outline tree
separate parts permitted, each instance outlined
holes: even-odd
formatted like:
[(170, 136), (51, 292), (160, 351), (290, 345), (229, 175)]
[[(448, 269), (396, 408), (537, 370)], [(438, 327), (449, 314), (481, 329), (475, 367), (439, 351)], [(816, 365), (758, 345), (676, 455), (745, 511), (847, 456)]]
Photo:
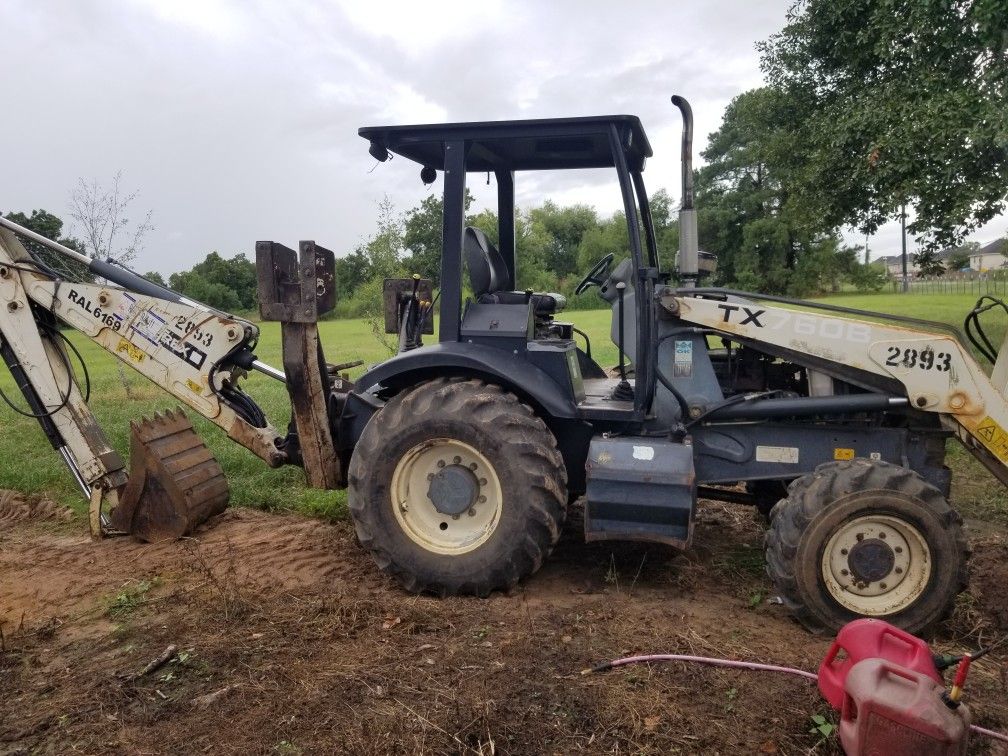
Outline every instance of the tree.
[[(440, 282), (443, 223), (443, 197), (439, 194), (430, 194), (420, 204), (407, 212), (404, 223), (403, 243), (407, 253), (402, 263), (408, 272), (418, 274), (431, 280), (437, 288)], [(474, 198), (466, 188), (464, 212), (468, 213)]]
[(707, 148), (701, 153), (707, 164), (696, 176), (699, 238), (702, 248), (718, 255), (718, 279), (744, 289), (776, 293), (786, 293), (794, 269), (801, 256), (834, 230), (830, 226), (805, 220), (791, 205), (794, 143), (789, 104), (774, 89), (762, 88), (745, 92), (729, 103), (719, 129), (710, 135)]
[(970, 242), (952, 250), (948, 258), (947, 267), (947, 271), (959, 271), (971, 267), (971, 255), (979, 249), (980, 245), (976, 242)]
[(542, 206), (528, 211), (528, 222), (538, 224), (550, 238), (542, 251), (541, 262), (545, 270), (552, 272), (559, 280), (578, 272), (578, 248), (586, 232), (599, 224), (595, 208), (582, 204), (560, 207), (548, 199)]
[(335, 259), (336, 297), (341, 300), (351, 297), (356, 289), (371, 277), (370, 263), (362, 245), (358, 247), (348, 254)]
[(404, 223), (402, 217), (396, 213), (394, 205), (386, 195), (378, 204), (377, 232), (364, 244), (363, 251), (368, 260), (372, 278), (386, 278), (399, 276), (402, 272), (401, 259), (404, 253)]
[(578, 270), (583, 273), (587, 271), (604, 256), (610, 253), (614, 253), (616, 262), (625, 257), (629, 257), (629, 241), (625, 216), (624, 212), (617, 212), (608, 218), (600, 221), (597, 225), (587, 230), (583, 236), (578, 249)]
[(255, 265), (241, 253), (227, 260), (215, 251), (208, 254), (205, 259), (189, 270), (172, 274), (169, 278), (169, 287), (192, 299), (203, 302), (218, 309), (231, 312), (238, 310), (251, 310), (257, 308), (257, 281)]
[(80, 177), (77, 187), (71, 192), (71, 217), (80, 225), (85, 249), (91, 257), (101, 259), (112, 258), (125, 265), (134, 260), (143, 248), (145, 237), (154, 228), (151, 223), (152, 211), (148, 210), (141, 222), (133, 224), (127, 216), (130, 207), (138, 195), (139, 191), (127, 192), (120, 187), (122, 175), (120, 171), (115, 174), (110, 189), (102, 188), (95, 179), (89, 183)]
[(938, 255), (938, 251), (930, 247), (925, 247), (911, 257), (921, 276), (941, 276), (946, 272), (945, 267)]
[[(45, 237), (83, 254), (84, 250), (81, 242), (73, 237), (64, 237), (62, 232), (64, 223), (60, 218), (43, 209), (35, 209), (29, 216), (22, 212), (10, 212), (5, 217), (9, 220)], [(30, 239), (20, 238), (20, 240), (30, 254), (62, 276), (74, 281), (93, 281), (93, 276), (84, 265)]]
[(222, 283), (208, 280), (205, 276), (193, 271), (186, 271), (174, 274), (169, 278), (171, 288), (189, 298), (226, 312), (233, 312), (241, 308), (241, 301), (234, 289)]
[(679, 243), (679, 235), (678, 220), (672, 199), (666, 189), (660, 187), (649, 199), (649, 205), (655, 230), (660, 266), (663, 271), (674, 271)]
[(168, 285), (160, 272), (154, 271), (150, 271), (146, 273), (142, 276), (152, 282), (164, 287), (167, 287)]
[(1008, 126), (1005, 103), (1008, 92), (1008, 57), (1005, 53), (1004, 0), (886, 0), (798, 0), (790, 10), (786, 27), (760, 46), (762, 64), (770, 85), (783, 96), (793, 110), (796, 158), (802, 169), (793, 176), (791, 201), (800, 206), (805, 217), (820, 218), (829, 228), (851, 223), (870, 234), (886, 221), (897, 217), (904, 201), (915, 210), (909, 229), (931, 249), (950, 245), (1003, 210), (1008, 182)]

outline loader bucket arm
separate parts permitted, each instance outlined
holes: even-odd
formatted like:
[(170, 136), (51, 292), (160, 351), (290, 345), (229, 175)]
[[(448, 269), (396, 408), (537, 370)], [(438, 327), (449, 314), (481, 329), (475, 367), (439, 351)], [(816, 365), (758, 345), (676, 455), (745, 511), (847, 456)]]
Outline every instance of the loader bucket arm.
[[(818, 370), (876, 392), (890, 392), (889, 407), (936, 414), (946, 429), (953, 432), (968, 450), (1000, 480), (1008, 486), (1008, 386), (1003, 382), (1008, 372), (996, 370), (989, 378), (960, 338), (957, 330), (944, 324), (864, 312), (824, 304), (721, 289), (705, 288), (663, 292), (661, 306), (683, 320), (802, 364), (814, 364)], [(745, 402), (748, 416), (759, 416), (761, 406), (768, 407), (776, 400)], [(852, 399), (846, 398), (852, 411), (858, 409)]]

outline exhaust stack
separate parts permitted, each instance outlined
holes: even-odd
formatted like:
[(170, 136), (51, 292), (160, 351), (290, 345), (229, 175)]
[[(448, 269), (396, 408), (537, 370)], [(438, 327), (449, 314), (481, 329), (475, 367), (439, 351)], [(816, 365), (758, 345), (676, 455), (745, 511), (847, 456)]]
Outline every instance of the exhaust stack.
[(698, 238), (696, 214), (694, 204), (694, 196), (692, 166), (692, 147), (693, 117), (691, 107), (686, 99), (674, 94), (670, 100), (680, 110), (683, 120), (682, 151), (681, 155), (682, 175), (682, 200), (679, 216), (679, 237), (678, 270), (684, 286), (693, 287), (699, 274)]

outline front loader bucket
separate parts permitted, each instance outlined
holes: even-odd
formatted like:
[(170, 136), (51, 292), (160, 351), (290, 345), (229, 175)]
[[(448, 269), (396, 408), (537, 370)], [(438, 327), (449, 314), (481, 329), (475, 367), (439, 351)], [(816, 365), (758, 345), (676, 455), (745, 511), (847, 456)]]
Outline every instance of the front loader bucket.
[(229, 487), (220, 465), (198, 435), (182, 410), (177, 408), (131, 424), (130, 477), (119, 498), (119, 504), (110, 514), (110, 524), (113, 529), (130, 533), (143, 541), (152, 542), (173, 540), (192, 533), (199, 524), (224, 511), (229, 501)]

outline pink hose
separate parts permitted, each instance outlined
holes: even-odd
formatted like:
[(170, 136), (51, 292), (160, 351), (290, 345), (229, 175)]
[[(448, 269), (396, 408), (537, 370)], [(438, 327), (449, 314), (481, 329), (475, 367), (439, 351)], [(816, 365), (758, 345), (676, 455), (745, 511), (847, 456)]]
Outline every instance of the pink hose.
[(679, 661), (706, 664), (714, 666), (786, 673), (817, 681), (817, 675), (798, 669), (788, 667), (751, 662), (688, 655), (668, 654), (647, 655), (626, 657), (609, 662), (587, 671), (593, 672), (634, 663)]
[[(654, 654), (619, 658), (585, 670), (581, 674), (587, 674), (636, 663), (677, 661), (698, 663), (721, 667), (774, 672), (789, 674), (817, 682), (818, 678), (816, 674), (795, 668), (760, 663), (699, 656), (674, 654)], [(971, 731), (995, 740), (1008, 743), (1007, 735), (971, 724)]]
[(980, 727), (976, 725), (971, 725), (970, 727), (971, 731), (1002, 742), (1008, 743), (1008, 735)]

